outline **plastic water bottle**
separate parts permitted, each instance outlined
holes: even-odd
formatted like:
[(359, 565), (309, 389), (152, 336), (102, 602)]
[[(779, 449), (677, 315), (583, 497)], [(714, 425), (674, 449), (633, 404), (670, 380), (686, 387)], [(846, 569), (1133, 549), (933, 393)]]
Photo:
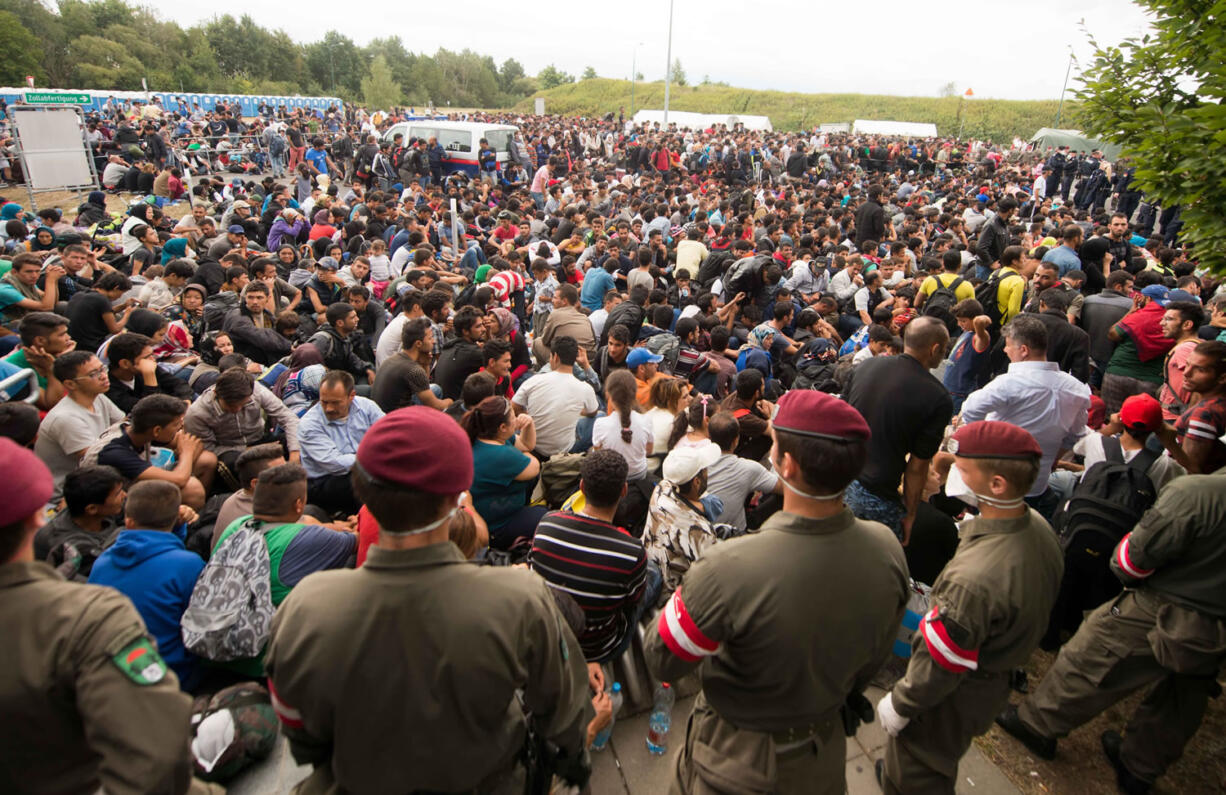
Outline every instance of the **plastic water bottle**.
[(653, 708), (649, 720), (649, 726), (646, 742), (649, 752), (655, 755), (662, 755), (666, 753), (667, 747), (667, 736), (671, 726), (671, 714), (675, 699), (674, 692), (669, 683), (664, 682), (655, 691)]
[(617, 715), (623, 703), (623, 695), (620, 683), (614, 681), (610, 695), (612, 703), (611, 718), (609, 724), (596, 735), (591, 746), (591, 750), (597, 751), (602, 750), (606, 747), (611, 735)]

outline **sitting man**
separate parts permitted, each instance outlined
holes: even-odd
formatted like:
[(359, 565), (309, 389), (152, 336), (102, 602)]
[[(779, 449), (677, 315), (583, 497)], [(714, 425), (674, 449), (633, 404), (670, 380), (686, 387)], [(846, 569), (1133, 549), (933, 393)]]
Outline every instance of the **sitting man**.
[(551, 356), (552, 342), (557, 337), (573, 337), (589, 356), (595, 356), (597, 347), (591, 324), (579, 308), (580, 299), (579, 290), (572, 285), (566, 284), (559, 287), (553, 297), (553, 308), (538, 337), (533, 341), (532, 351), (539, 364), (545, 364)]
[(235, 490), (240, 486), (232, 474), (239, 455), (251, 445), (274, 440), (267, 423), (273, 419), (283, 433), (289, 461), (293, 462), (299, 459), (298, 417), (272, 393), (243, 369), (235, 367), (224, 371), (212, 386), (205, 390), (188, 410), (184, 423), (185, 430), (202, 441), (206, 450), (214, 454), (226, 469), (219, 472)]
[(359, 507), (350, 485), (349, 475), (359, 443), (370, 427), (385, 414), (374, 401), (356, 395), (354, 379), (348, 372), (333, 370), (325, 374), (321, 382), (318, 403), (303, 416), (300, 428), (303, 466), (307, 474), (309, 485), (309, 501), (331, 513), (341, 512), (348, 516), (357, 513)]
[(185, 549), (183, 538), (187, 523), (195, 519), (194, 511), (181, 505), (179, 488), (171, 482), (155, 480), (136, 483), (129, 492), (125, 506), (124, 527), (113, 544), (94, 563), (89, 579), (90, 584), (111, 586), (130, 598), (157, 643), (158, 652), (177, 675), (182, 689), (191, 692), (200, 681), (198, 658), (186, 649), (181, 638), (181, 621), (204, 563), (198, 554)]
[(656, 485), (651, 497), (643, 537), (649, 558), (663, 574), (663, 584), (656, 602), (661, 606), (681, 584), (684, 574), (709, 546), (719, 540), (741, 534), (729, 525), (716, 525), (713, 520), (724, 508), (717, 500), (706, 497), (708, 470), (721, 456), (719, 445), (709, 442), (699, 447), (676, 447), (666, 456), (661, 469), (662, 478)]
[(251, 514), (255, 485), (260, 473), (266, 469), (287, 463), (284, 450), (279, 443), (268, 443), (252, 446), (239, 455), (236, 461), (236, 474), (238, 481), (242, 484), (240, 489), (229, 496), (222, 504), (215, 519), (213, 535), (210, 546), (215, 546), (225, 528), (237, 518)]
[(369, 385), (373, 383), (375, 376), (374, 364), (364, 360), (355, 353), (354, 342), (350, 336), (356, 331), (359, 321), (358, 316), (352, 305), (345, 302), (337, 302), (328, 306), (326, 313), (327, 322), (308, 340), (319, 350), (325, 366), (332, 370), (342, 370), (350, 373), (356, 381), (362, 381), (365, 393), (369, 395)]
[(275, 314), (268, 309), (272, 301), (272, 291), (262, 280), (249, 283), (244, 292), (244, 305), (229, 311), (224, 320), (223, 330), (230, 335), (235, 351), (260, 364), (270, 365), (291, 353), (292, 345), (290, 340), (277, 331)]
[(660, 571), (649, 563), (643, 545), (623, 529), (612, 523), (619, 502), (626, 492), (627, 463), (621, 453), (601, 448), (588, 454), (581, 464), (580, 487), (585, 505), (578, 511), (557, 511), (544, 515), (537, 527), (529, 559), (531, 567), (554, 588), (571, 596), (583, 611), (586, 623), (577, 636), (585, 658), (590, 663), (601, 663), (617, 658), (629, 644), (638, 619), (654, 603), (661, 584)]
[[(300, 523), (307, 501), (307, 474), (299, 464), (290, 463), (267, 469), (260, 473), (254, 490), (252, 515), (239, 517), (224, 529), (213, 548), (215, 553), (244, 523), (251, 523), (260, 529), (268, 549), (271, 566), (270, 576), (271, 598), (274, 607), (278, 607), (300, 581), (314, 572), (351, 566), (357, 547), (357, 535), (351, 532), (334, 530), (317, 524)], [(228, 662), (226, 667), (250, 676), (263, 675), (262, 656)]]
[(123, 478), (110, 466), (82, 466), (65, 476), (65, 508), (39, 529), (34, 538), (34, 558), (56, 567), (65, 579), (80, 582), (87, 581), (94, 563), (104, 549), (113, 542), (120, 529), (117, 519), (122, 512), (126, 495)]
[(754, 492), (782, 494), (783, 485), (775, 473), (767, 469), (757, 461), (737, 456), (735, 451), (739, 443), (739, 422), (731, 412), (721, 411), (713, 415), (708, 422), (708, 433), (711, 441), (719, 446), (721, 451), (720, 458), (710, 467), (708, 489), (723, 503), (723, 511), (715, 517), (717, 521), (729, 524), (743, 531), (747, 528), (746, 505), (748, 499)]
[[(217, 456), (204, 450), (201, 441), (196, 437), (183, 431), (186, 404), (177, 398), (161, 394), (154, 394), (141, 399), (132, 410), (130, 422), (103, 435), (86, 454), (82, 462), (112, 467), (129, 483), (144, 480), (161, 480), (170, 482), (180, 489), (183, 502), (197, 510), (202, 508), (217, 465)], [(174, 468), (164, 468), (154, 463), (151, 447), (154, 443), (173, 448), (175, 455)]]
[(721, 408), (732, 413), (739, 425), (739, 442), (735, 449), (736, 455), (758, 461), (764, 457), (771, 447), (770, 420), (774, 410), (773, 404), (763, 398), (765, 381), (760, 371), (746, 368), (737, 374), (735, 382), (735, 392), (727, 396), (721, 404)]
[(401, 349), (389, 356), (379, 366), (371, 394), (372, 398), (384, 412), (411, 405), (423, 405), (445, 411), (451, 404), (453, 400), (440, 398), (442, 391), (440, 386), (430, 384), (429, 377), (434, 341), (434, 332), (429, 319), (425, 317), (416, 317), (399, 326)]
[(160, 369), (153, 354), (152, 341), (149, 337), (139, 334), (125, 332), (115, 336), (107, 346), (106, 355), (109, 362), (109, 388), (107, 394), (113, 403), (125, 412), (130, 412), (139, 400), (147, 395), (158, 394), (171, 395), (181, 400), (191, 400), (192, 392), (187, 382)]

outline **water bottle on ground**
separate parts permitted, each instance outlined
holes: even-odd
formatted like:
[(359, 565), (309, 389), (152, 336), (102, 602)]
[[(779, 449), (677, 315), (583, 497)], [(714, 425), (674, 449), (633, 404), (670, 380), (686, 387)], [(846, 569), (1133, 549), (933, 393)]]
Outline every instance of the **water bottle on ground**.
[(646, 742), (649, 752), (655, 755), (663, 755), (667, 749), (667, 737), (671, 724), (671, 714), (675, 699), (674, 692), (669, 683), (664, 682), (655, 691), (653, 708), (649, 720), (649, 727)]
[(596, 735), (591, 746), (591, 750), (597, 751), (602, 750), (606, 747), (611, 735), (616, 718), (623, 702), (623, 695), (620, 683), (614, 682), (610, 694), (612, 706), (610, 723)]

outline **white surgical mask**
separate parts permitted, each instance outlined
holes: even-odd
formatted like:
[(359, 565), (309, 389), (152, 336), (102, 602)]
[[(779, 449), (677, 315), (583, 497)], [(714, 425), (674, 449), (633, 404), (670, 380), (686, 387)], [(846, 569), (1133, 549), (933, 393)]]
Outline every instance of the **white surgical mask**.
[(1019, 507), (1024, 504), (1024, 498), (1020, 497), (1012, 500), (1002, 500), (975, 492), (965, 482), (959, 469), (956, 465), (951, 465), (945, 486), (945, 492), (946, 496), (959, 500), (974, 508), (981, 503), (1005, 510)]
[(405, 531), (392, 532), (381, 529), (380, 531), (387, 535), (400, 537), (424, 534), (429, 532), (439, 527), (450, 520), (461, 509), (464, 496), (463, 492), (457, 499), (455, 506), (446, 514), (435, 521), (424, 526)]

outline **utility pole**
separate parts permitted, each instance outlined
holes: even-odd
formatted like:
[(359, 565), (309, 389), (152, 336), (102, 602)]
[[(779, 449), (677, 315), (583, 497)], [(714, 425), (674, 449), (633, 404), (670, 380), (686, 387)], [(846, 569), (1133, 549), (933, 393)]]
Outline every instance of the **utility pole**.
[(666, 68), (666, 75), (663, 122), (665, 130), (667, 131), (670, 99), (671, 69), (672, 65), (671, 48), (674, 0), (670, 0), (669, 11), (668, 40), (666, 54), (667, 61)]
[(637, 75), (636, 63), (637, 51), (638, 46), (642, 46), (642, 42), (637, 43), (632, 51), (632, 69), (630, 93), (630, 117), (632, 118), (634, 114), (635, 100), (635, 87)]
[(1062, 108), (1073, 63), (1076, 59), (1071, 46), (1069, 48), (1069, 59), (1057, 113), (1056, 128), (1060, 127), (1062, 112)]

